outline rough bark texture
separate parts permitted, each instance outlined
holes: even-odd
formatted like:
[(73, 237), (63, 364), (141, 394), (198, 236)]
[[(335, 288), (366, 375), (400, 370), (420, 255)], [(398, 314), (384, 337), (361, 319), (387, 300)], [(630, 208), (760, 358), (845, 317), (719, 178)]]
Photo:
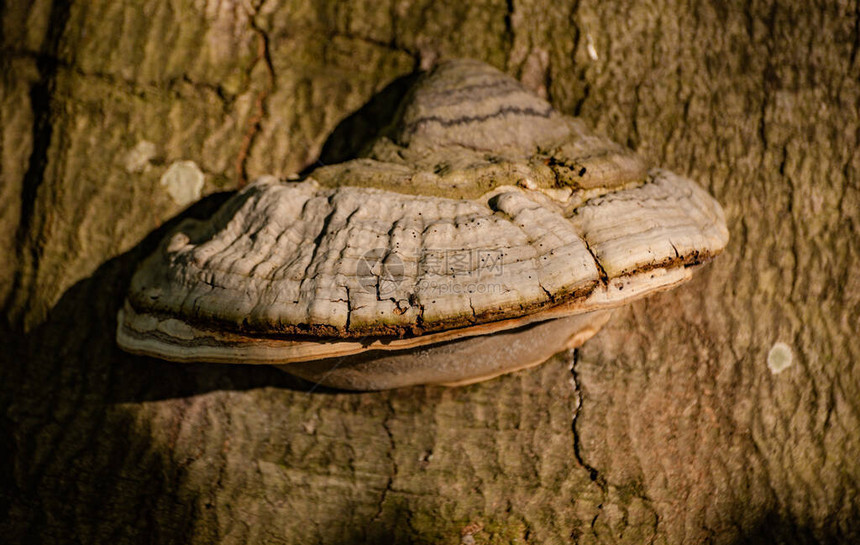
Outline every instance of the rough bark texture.
[[(522, 0), (441, 3), (434, 0), (337, 2), (129, 1), (10, 0), (2, 8), (2, 184), (0, 188), (0, 285), (7, 315), (0, 371), (0, 531), (7, 542), (74, 543), (587, 543), (804, 542), (860, 539), (860, 344), (856, 335), (860, 313), (860, 3), (850, 2), (659, 0), (629, 2)], [(577, 354), (561, 355), (538, 368), (460, 389), (414, 388), (366, 395), (324, 392), (274, 369), (172, 364), (124, 354), (114, 344), (115, 315), (133, 269), (177, 215), (206, 215), (223, 198), (216, 195), (184, 212), (157, 182), (173, 160), (193, 160), (206, 174), (205, 193), (218, 193), (265, 172), (282, 175), (349, 153), (379, 119), (415, 68), (441, 55), (480, 57), (519, 77), (566, 113), (581, 115), (603, 132), (657, 163), (701, 181), (724, 204), (733, 238), (725, 254), (687, 286), (624, 309)], [(768, 351), (779, 340), (791, 347), (793, 364), (777, 375), (768, 368)], [(137, 172), (127, 154), (143, 140), (156, 144), (157, 154)], [(382, 90), (360, 115), (344, 119)]]

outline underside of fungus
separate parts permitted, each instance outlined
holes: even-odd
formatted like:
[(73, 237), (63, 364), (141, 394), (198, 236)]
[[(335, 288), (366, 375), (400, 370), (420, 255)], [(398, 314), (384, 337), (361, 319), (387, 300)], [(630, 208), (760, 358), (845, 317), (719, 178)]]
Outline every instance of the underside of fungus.
[(117, 341), (124, 350), (176, 361), (274, 364), (305, 378), (340, 388), (375, 389), (423, 383), (463, 384), (539, 363), (555, 352), (580, 344), (598, 330), (614, 307), (687, 281), (695, 267), (719, 254), (729, 237), (720, 205), (693, 181), (649, 166), (631, 151), (589, 132), (580, 120), (564, 116), (508, 76), (480, 62), (460, 60), (440, 64), (417, 83), (401, 104), (396, 120), (357, 159), (316, 169), (301, 181), (285, 182), (265, 176), (232, 197), (210, 220), (184, 220), (137, 270), (119, 319)]

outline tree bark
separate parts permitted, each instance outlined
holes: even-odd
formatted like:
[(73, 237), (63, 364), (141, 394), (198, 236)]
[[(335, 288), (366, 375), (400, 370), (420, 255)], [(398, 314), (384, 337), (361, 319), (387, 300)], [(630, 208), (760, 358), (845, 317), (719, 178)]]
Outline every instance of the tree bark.
[[(11, 543), (621, 543), (852, 542), (860, 539), (860, 340), (860, 58), (860, 2), (640, 0), (629, 2), (522, 0), (441, 3), (434, 1), (132, 1), (12, 0), (1, 4), (2, 36), (0, 235), (0, 286), (6, 317), (0, 373), (0, 532)], [(329, 393), (271, 368), (170, 363), (124, 354), (114, 344), (115, 317), (133, 270), (177, 217), (210, 214), (227, 192), (263, 173), (287, 176), (319, 161), (343, 159), (383, 118), (416, 69), (450, 55), (477, 57), (504, 69), (547, 96), (560, 111), (577, 115), (655, 163), (697, 179), (724, 204), (732, 237), (727, 251), (686, 286), (617, 311), (608, 326), (576, 353), (561, 354), (540, 367), (460, 389), (421, 387), (366, 394)], [(176, 160), (192, 160), (205, 172), (204, 200), (185, 211), (158, 182)], [(788, 344), (793, 364), (777, 374), (766, 363), (776, 342)], [(141, 141), (154, 143), (154, 152), (135, 162)]]

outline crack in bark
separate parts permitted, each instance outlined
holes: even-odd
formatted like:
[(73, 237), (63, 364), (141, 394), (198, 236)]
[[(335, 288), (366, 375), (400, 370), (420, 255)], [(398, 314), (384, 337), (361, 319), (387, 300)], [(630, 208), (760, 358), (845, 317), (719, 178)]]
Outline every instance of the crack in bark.
[[(575, 407), (571, 427), (573, 435), (573, 445), (575, 461), (588, 472), (591, 479), (601, 489), (603, 500), (597, 507), (597, 512), (591, 520), (590, 529), (593, 535), (598, 536), (595, 528), (596, 522), (603, 512), (603, 504), (610, 500), (610, 487), (617, 490), (617, 486), (609, 483), (604, 475), (601, 475), (597, 469), (586, 461), (582, 452), (582, 441), (576, 426), (582, 409), (584, 397), (581, 380), (576, 367), (579, 361), (579, 349), (571, 349), (571, 364), (570, 369), (575, 396)], [(655, 543), (658, 536), (660, 516), (654, 508), (652, 499), (645, 492), (635, 491), (632, 495), (645, 503), (646, 508), (652, 512), (654, 517), (652, 526), (653, 532), (648, 541), (649, 545)]]
[(267, 84), (256, 94), (254, 106), (254, 112), (248, 121), (245, 133), (242, 140), (236, 161), (236, 170), (237, 188), (241, 189), (248, 183), (247, 162), (253, 143), (260, 131), (262, 122), (266, 113), (266, 102), (275, 88), (276, 82), (275, 70), (272, 60), (268, 34), (258, 25), (255, 19), (262, 7), (262, 3), (256, 10), (248, 14), (251, 30), (256, 34), (258, 42), (257, 56), (246, 74), (249, 79), (254, 68), (259, 62), (263, 61), (267, 75)]
[(185, 74), (164, 80), (138, 80), (112, 73), (95, 70), (89, 71), (82, 68), (74, 63), (51, 54), (12, 47), (0, 48), (0, 57), (30, 59), (38, 63), (49, 63), (55, 65), (57, 74), (62, 70), (67, 70), (75, 76), (83, 78), (90, 78), (118, 88), (125, 87), (124, 91), (139, 97), (145, 97), (149, 94), (159, 93), (165, 90), (173, 97), (181, 97), (183, 93), (178, 89), (182, 84), (198, 91), (203, 91), (211, 93), (220, 100), (225, 111), (231, 108), (237, 97), (218, 84), (195, 80)]
[(658, 536), (660, 517), (655, 511), (654, 515), (653, 534), (651, 538), (648, 543), (652, 545), (656, 542)]
[(342, 38), (363, 43), (384, 49), (388, 51), (405, 54), (413, 59), (417, 66), (419, 62), (419, 53), (404, 46), (399, 45), (396, 41), (396, 35), (392, 36), (391, 40), (387, 41), (349, 32), (339, 31), (334, 31), (329, 34), (329, 38)]
[(516, 34), (513, 22), (513, 17), (515, 10), (514, 0), (506, 0), (506, 9), (504, 17), (505, 32), (505, 36), (507, 44), (506, 60), (510, 63), (512, 51), (513, 52), (516, 40)]
[[(60, 43), (68, 21), (71, 4), (69, 0), (54, 0), (51, 4), (48, 20), (48, 31), (36, 60), (36, 66), (40, 78), (30, 87), (30, 99), (33, 117), (32, 132), (32, 148), (21, 186), (21, 202), (20, 215), (15, 238), (16, 249), (19, 259), (23, 258), (27, 250), (28, 240), (36, 213), (38, 191), (43, 181), (48, 162), (48, 154), (53, 138), (53, 112), (51, 104), (55, 88), (57, 71), (60, 65), (58, 58)], [(18, 293), (24, 292), (23, 301), (33, 300), (36, 285), (34, 281), (27, 287), (23, 286), (25, 270), (35, 270), (41, 258), (41, 244), (31, 244), (29, 248), (30, 267), (16, 267), (12, 288), (7, 299), (4, 303), (4, 309), (8, 312), (13, 305)]]
[[(584, 34), (577, 20), (579, 15), (580, 1), (575, 0), (572, 4), (567, 17), (573, 31), (573, 46), (568, 58), (576, 60), (583, 40), (585, 40)], [(591, 86), (587, 79), (583, 68), (577, 68), (578, 78), (582, 84), (582, 96), (576, 98), (572, 110), (572, 115), (577, 117), (581, 116), (582, 110), (585, 103), (589, 97), (591, 92)], [(552, 95), (547, 86), (548, 96)]]
[(380, 520), (384, 509), (384, 505), (389, 493), (393, 491), (392, 485), (398, 473), (398, 468), (395, 457), (395, 446), (394, 437), (389, 424), (390, 416), (394, 414), (395, 410), (390, 398), (388, 402), (389, 408), (389, 415), (383, 420), (382, 425), (387, 435), (389, 442), (388, 457), (391, 464), (391, 472), (383, 489), (377, 507), (377, 512), (371, 520), (374, 522)]
[(788, 211), (788, 217), (792, 234), (790, 243), (791, 245), (793, 258), (792, 271), (792, 280), (789, 294), (792, 299), (795, 300), (795, 294), (799, 292), (799, 285), (802, 280), (801, 264), (800, 261), (802, 252), (799, 243), (803, 236), (797, 218), (797, 214), (794, 208), (794, 204), (797, 192), (794, 177), (790, 174), (786, 174), (786, 166), (788, 154), (788, 142), (785, 142), (782, 147), (782, 156), (779, 168), (779, 172), (785, 181), (787, 189)]
[(577, 428), (577, 424), (583, 404), (583, 393), (579, 376), (576, 368), (579, 358), (579, 353), (578, 349), (571, 349), (571, 364), (570, 369), (575, 397), (575, 405), (571, 428), (573, 435), (573, 442), (574, 456), (578, 464), (588, 472), (591, 480), (597, 484), (605, 494), (607, 490), (607, 486), (605, 478), (599, 474), (598, 470), (586, 462), (582, 454), (582, 443)]
[(854, 66), (857, 56), (859, 50), (860, 52), (860, 2), (855, 3), (854, 23), (853, 34), (854, 38), (851, 49), (849, 66)]

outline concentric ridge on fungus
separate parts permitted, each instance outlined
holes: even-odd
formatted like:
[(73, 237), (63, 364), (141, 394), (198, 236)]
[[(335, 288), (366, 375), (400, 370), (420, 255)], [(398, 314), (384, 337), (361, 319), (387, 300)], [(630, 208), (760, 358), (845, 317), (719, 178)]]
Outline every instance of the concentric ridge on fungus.
[[(525, 339), (563, 336), (558, 346), (543, 339), (542, 344), (562, 350), (569, 336), (582, 343), (607, 317), (605, 310), (689, 279), (692, 268), (722, 251), (729, 238), (720, 205), (695, 183), (661, 169), (651, 169), (629, 150), (589, 132), (579, 120), (561, 115), (510, 77), (480, 62), (459, 60), (442, 63), (422, 78), (403, 101), (396, 119), (357, 159), (316, 169), (302, 182), (284, 182), (265, 176), (235, 195), (209, 221), (185, 220), (137, 270), (119, 320), (118, 342), (124, 349), (174, 360), (280, 364), (316, 360), (330, 363), (284, 367), (318, 379), (322, 370), (343, 365), (330, 359), (364, 353), (360, 361), (335, 374), (334, 386), (366, 388), (429, 382), (460, 382), (484, 378), (534, 362), (517, 361), (528, 348)], [(465, 338), (512, 331), (488, 342), (511, 357), (505, 368), (457, 370), (457, 350), (488, 350), (489, 344)], [(585, 316), (550, 328), (534, 324), (576, 315)], [(400, 359), (383, 360), (394, 350)]]

